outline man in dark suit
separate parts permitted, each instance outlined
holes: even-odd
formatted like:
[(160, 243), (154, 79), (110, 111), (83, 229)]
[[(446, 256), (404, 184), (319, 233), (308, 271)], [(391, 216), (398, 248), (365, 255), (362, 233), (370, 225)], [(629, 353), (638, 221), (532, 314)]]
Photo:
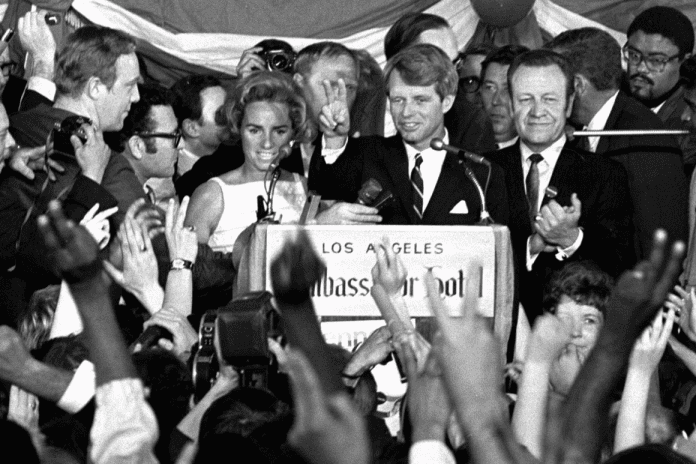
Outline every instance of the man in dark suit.
[[(630, 195), (633, 204), (634, 242), (634, 251), (638, 259), (646, 258), (651, 248), (653, 233), (658, 228), (665, 228), (671, 240), (686, 241), (688, 232), (687, 208), (688, 200), (687, 181), (683, 171), (681, 152), (676, 140), (669, 136), (605, 136), (599, 137), (581, 138), (578, 142), (586, 149), (621, 163), (628, 173)], [(576, 83), (576, 92), (571, 121), (579, 126), (584, 126), (591, 130), (645, 130), (666, 128), (659, 117), (638, 102), (619, 90), (622, 72), (620, 45), (607, 32), (594, 28), (582, 28), (565, 32), (546, 45), (569, 59)]]
[[(363, 183), (372, 177), (395, 196), (395, 201), (381, 212), (383, 224), (430, 224), (463, 225), (477, 223), (481, 213), (481, 203), (475, 184), (466, 170), (472, 171), (480, 184), (486, 180), (487, 168), (467, 161), (460, 161), (456, 155), (432, 149), (430, 145), (432, 138), (440, 138), (449, 143), (448, 133), (445, 128), (444, 115), (452, 107), (457, 89), (457, 75), (455, 67), (440, 48), (427, 44), (418, 44), (404, 49), (389, 60), (385, 72), (390, 109), (399, 135), (390, 138), (368, 137), (348, 140), (350, 125), (343, 89), (333, 92), (328, 103), (322, 110), (325, 142), (315, 179), (318, 191), (322, 196), (346, 202), (354, 202)], [(508, 215), (505, 189), (500, 168), (494, 165), (488, 192), (488, 210), (495, 221), (506, 224)]]
[[(616, 275), (631, 263), (631, 209), (625, 171), (619, 164), (567, 145), (564, 128), (573, 103), (573, 77), (567, 62), (562, 56), (548, 50), (535, 50), (518, 56), (509, 68), (509, 77), (513, 116), (520, 141), (514, 145), (491, 154), (489, 158), (504, 167), (511, 215), (509, 223), (518, 272), (519, 297), (531, 321), (541, 313), (543, 286), (549, 274), (562, 267), (567, 260), (592, 260), (611, 275)], [(544, 193), (555, 189), (555, 194)]]

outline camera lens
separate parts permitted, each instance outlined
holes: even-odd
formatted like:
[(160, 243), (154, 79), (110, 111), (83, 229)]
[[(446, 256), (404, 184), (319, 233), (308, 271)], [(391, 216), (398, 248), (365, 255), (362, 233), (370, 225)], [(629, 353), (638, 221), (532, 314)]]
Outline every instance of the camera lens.
[(287, 57), (283, 54), (279, 54), (271, 57), (271, 65), (273, 69), (281, 71), (285, 71), (289, 66), (289, 62)]

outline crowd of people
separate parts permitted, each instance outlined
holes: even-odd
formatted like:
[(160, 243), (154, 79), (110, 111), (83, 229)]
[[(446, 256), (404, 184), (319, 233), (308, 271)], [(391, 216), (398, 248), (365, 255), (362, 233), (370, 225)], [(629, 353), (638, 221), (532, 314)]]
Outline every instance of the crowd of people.
[[(323, 40), (296, 51), (284, 41), (267, 39), (242, 54), (236, 76), (188, 75), (167, 86), (150, 78), (141, 66), (135, 39), (113, 28), (91, 25), (77, 28), (58, 47), (42, 10), (29, 12), (18, 21), (16, 38), (33, 65), (23, 76), (21, 98), (3, 96), (0, 119), (0, 427), (9, 452), (5, 462), (184, 463), (203, 462), (414, 463), (653, 462), (696, 462), (696, 176), (696, 64), (693, 23), (676, 8), (655, 6), (638, 13), (628, 29), (625, 45), (599, 28), (570, 29), (532, 51), (523, 45), (461, 44), (445, 19), (426, 13), (405, 13), (385, 35), (386, 66), (382, 69), (368, 53)], [(242, 272), (254, 227), (263, 223), (372, 225), (375, 232), (371, 292), (384, 323), (351, 352), (323, 341), (309, 292), (326, 271), (304, 232), (286, 245), (269, 269), (276, 310), (261, 295), (236, 295), (235, 279)], [(505, 341), (477, 311), (480, 277), (472, 266), (459, 315), (446, 308), (431, 270), (423, 275), (434, 330), (415, 328), (402, 292), (408, 272), (379, 225), (486, 225), (492, 222), (508, 227), (516, 276), (511, 283), (513, 334)], [(407, 386), (395, 428), (377, 410), (383, 399), (372, 368), (394, 360)], [(0, 56), (3, 87), (11, 71), (7, 49)]]

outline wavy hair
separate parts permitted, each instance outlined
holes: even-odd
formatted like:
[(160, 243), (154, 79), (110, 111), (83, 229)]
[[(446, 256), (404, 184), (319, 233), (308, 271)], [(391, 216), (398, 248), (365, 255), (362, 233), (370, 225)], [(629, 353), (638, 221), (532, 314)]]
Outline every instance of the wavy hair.
[(233, 134), (240, 135), (241, 127), (247, 105), (256, 102), (285, 103), (288, 107), (293, 133), (293, 139), (300, 142), (309, 141), (314, 134), (307, 119), (307, 108), (305, 100), (300, 89), (290, 76), (284, 73), (267, 71), (262, 71), (252, 74), (240, 82), (225, 103), (224, 112), (228, 126)]

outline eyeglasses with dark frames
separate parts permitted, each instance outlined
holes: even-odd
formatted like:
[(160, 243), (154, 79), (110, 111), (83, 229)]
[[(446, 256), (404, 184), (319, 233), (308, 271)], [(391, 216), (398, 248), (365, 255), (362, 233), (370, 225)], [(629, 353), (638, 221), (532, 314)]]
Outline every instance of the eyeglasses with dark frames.
[(182, 132), (178, 129), (173, 133), (167, 133), (145, 132), (136, 132), (133, 134), (143, 138), (162, 138), (173, 139), (175, 147), (178, 146), (182, 136)]
[(645, 63), (646, 68), (650, 71), (659, 73), (663, 72), (667, 64), (671, 61), (679, 58), (682, 54), (678, 54), (671, 56), (658, 55), (656, 56), (650, 55), (646, 56), (640, 51), (626, 44), (622, 49), (623, 55), (627, 62), (634, 66), (639, 66), (641, 62)]

